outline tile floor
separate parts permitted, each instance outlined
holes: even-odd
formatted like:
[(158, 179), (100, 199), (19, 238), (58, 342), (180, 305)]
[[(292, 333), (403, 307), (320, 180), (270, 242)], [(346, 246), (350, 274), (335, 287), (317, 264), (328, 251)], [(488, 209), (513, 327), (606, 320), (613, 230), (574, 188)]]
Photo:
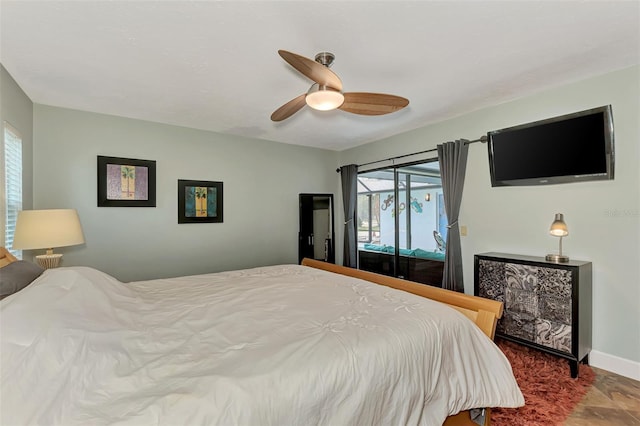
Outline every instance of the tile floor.
[(564, 426), (640, 426), (640, 382), (600, 369), (592, 367), (596, 374), (594, 384), (564, 424)]

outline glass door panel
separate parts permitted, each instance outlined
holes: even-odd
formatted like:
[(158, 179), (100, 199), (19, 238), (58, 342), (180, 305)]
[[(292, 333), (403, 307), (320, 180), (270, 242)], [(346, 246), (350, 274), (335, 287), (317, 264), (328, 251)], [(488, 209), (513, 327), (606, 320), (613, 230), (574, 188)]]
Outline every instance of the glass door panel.
[(391, 168), (362, 173), (358, 175), (358, 201), (357, 208), (358, 252), (359, 268), (362, 269), (387, 275), (396, 276), (395, 259), (396, 233), (393, 215), (395, 210), (394, 175), (394, 169)]
[(395, 253), (396, 276), (400, 278), (410, 279), (408, 268), (409, 255), (411, 247), (411, 221), (410, 202), (411, 192), (410, 188), (411, 176), (398, 170), (396, 173), (396, 201), (393, 214), (395, 223), (396, 233)]
[(399, 166), (360, 173), (358, 177), (358, 202), (357, 206), (358, 228), (358, 256), (360, 269), (401, 277), (414, 281), (432, 283), (434, 279), (432, 276), (427, 277), (421, 269), (426, 267), (421, 259), (443, 257), (444, 248), (438, 246), (434, 233), (440, 233), (446, 239), (446, 216), (443, 209), (440, 172), (437, 160), (427, 162)]

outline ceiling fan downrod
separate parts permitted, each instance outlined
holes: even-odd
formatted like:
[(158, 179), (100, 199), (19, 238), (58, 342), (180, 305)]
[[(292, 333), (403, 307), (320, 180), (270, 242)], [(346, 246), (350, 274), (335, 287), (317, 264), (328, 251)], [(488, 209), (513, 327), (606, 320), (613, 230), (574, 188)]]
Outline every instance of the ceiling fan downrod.
[(329, 52), (319, 52), (315, 57), (315, 61), (327, 67), (328, 68), (330, 68), (335, 59), (335, 55)]

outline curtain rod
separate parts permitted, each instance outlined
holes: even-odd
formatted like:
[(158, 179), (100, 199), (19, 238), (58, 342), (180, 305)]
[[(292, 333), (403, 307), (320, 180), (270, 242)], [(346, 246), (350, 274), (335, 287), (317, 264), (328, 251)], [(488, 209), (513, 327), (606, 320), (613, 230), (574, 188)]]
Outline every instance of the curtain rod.
[[(406, 157), (423, 154), (431, 152), (437, 151), (437, 147), (432, 149), (426, 150), (408, 154), (392, 157), (386, 159), (374, 161), (357, 165), (357, 167), (360, 167), (377, 163), (394, 160)], [(465, 142), (467, 145), (478, 142), (486, 143), (488, 139), (486, 135), (484, 135), (477, 139), (470, 141)], [(342, 167), (336, 168), (336, 172), (340, 173)]]

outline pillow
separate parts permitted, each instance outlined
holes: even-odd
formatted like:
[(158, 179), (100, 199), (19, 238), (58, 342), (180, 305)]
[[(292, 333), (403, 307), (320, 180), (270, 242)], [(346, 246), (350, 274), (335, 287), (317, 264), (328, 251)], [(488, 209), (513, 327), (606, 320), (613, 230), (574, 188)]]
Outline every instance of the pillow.
[(22, 289), (27, 286), (44, 272), (44, 269), (37, 265), (23, 260), (19, 260), (11, 263), (5, 266), (0, 269), (0, 299), (12, 294)]

